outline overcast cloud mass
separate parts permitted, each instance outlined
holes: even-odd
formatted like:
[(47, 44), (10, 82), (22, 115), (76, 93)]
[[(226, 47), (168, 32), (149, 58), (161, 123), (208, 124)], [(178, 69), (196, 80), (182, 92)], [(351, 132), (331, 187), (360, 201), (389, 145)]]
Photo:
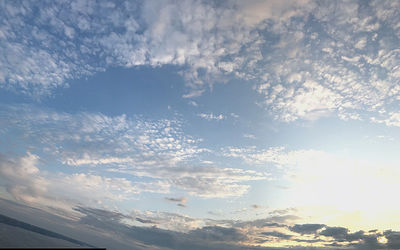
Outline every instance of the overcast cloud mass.
[(400, 249), (400, 202), (398, 198), (400, 171), (398, 152), (400, 148), (400, 1), (315, 1), (311, 0), (185, 1), (18, 1), (0, 0), (0, 182), (1, 214), (101, 247), (112, 249), (299, 249)]

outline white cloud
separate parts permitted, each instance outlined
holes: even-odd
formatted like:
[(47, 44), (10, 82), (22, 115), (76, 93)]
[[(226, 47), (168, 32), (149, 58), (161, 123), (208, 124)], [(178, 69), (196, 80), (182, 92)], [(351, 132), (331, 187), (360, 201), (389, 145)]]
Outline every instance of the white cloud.
[(40, 157), (30, 153), (27, 153), (27, 155), (16, 159), (9, 159), (3, 155), (0, 156), (0, 168), (2, 183), (6, 187), (7, 191), (17, 199), (22, 201), (29, 202), (35, 201), (37, 197), (40, 197), (43, 193), (47, 192), (49, 183), (46, 179), (39, 175), (39, 170), (36, 166)]
[[(145, 120), (138, 117), (128, 117), (124, 115), (111, 117), (98, 113), (81, 113), (75, 114), (61, 113), (20, 105), (18, 106), (3, 106), (0, 110), (0, 115), (9, 119), (0, 121), (3, 135), (11, 132), (16, 135), (15, 140), (34, 151), (58, 162), (70, 166), (81, 167), (73, 171), (84, 171), (86, 166), (96, 166), (90, 176), (83, 174), (77, 174), (68, 178), (73, 182), (84, 180), (88, 182), (97, 181), (107, 186), (119, 187), (111, 180), (104, 177), (111, 173), (129, 173), (129, 178), (144, 177), (149, 180), (149, 188), (146, 183), (132, 182), (129, 193), (135, 193), (135, 189), (152, 192), (169, 192), (169, 186), (181, 189), (192, 195), (203, 197), (219, 197), (240, 196), (247, 192), (250, 187), (245, 182), (266, 179), (269, 175), (248, 170), (228, 168), (216, 168), (212, 163), (202, 156), (212, 151), (198, 146), (200, 139), (193, 138), (185, 134), (179, 120), (161, 120), (155, 121)], [(206, 166), (197, 165), (205, 159)], [(121, 185), (127, 181), (120, 179)], [(127, 185), (120, 189), (129, 189)], [(103, 191), (104, 195), (108, 192)]]
[[(166, 1), (161, 4), (151, 1), (146, 1), (142, 4), (128, 1), (117, 5), (97, 2), (84, 1), (80, 3), (68, 3), (64, 6), (58, 3), (50, 3), (43, 5), (36, 3), (28, 3), (21, 5), (16, 2), (3, 2), (1, 15), (5, 17), (1, 39), (3, 56), (0, 61), (2, 82), (7, 88), (16, 89), (21, 88), (28, 95), (32, 89), (35, 95), (39, 96), (50, 93), (57, 86), (67, 86), (67, 81), (103, 70), (110, 66), (134, 67), (140, 65), (158, 66), (167, 64), (187, 65), (188, 69), (183, 74), (189, 87), (186, 97), (200, 95), (204, 90), (204, 79), (213, 80), (208, 76), (231, 72), (240, 66), (236, 61), (220, 62), (221, 58), (233, 55), (245, 44), (251, 43), (257, 38), (249, 35), (249, 29), (238, 15), (234, 5), (229, 3), (221, 8), (209, 3), (194, 1), (188, 1), (178, 4), (172, 1)], [(201, 70), (206, 73), (203, 77)]]
[[(374, 2), (369, 6), (359, 7), (359, 3), (336, 1), (323, 6), (319, 3), (317, 8), (310, 10), (314, 18), (310, 24), (308, 19), (296, 19), (296, 22), (289, 22), (280, 32), (280, 41), (270, 47), (269, 54), (258, 65), (270, 65), (257, 75), (261, 82), (254, 88), (265, 97), (264, 106), (276, 119), (289, 122), (299, 119), (316, 119), (322, 116), (334, 115), (343, 120), (355, 119), (360, 120), (367, 120), (377, 112), (387, 109), (394, 103), (398, 102), (397, 98), (399, 91), (397, 87), (399, 80), (398, 68), (394, 62), (398, 56), (397, 48), (393, 42), (398, 39), (387, 33), (377, 36), (378, 30), (395, 29), (393, 10), (387, 10), (393, 7), (386, 3), (381, 5)], [(385, 11), (389, 11), (386, 15), (391, 16), (389, 27), (382, 24), (375, 16), (384, 16)], [(296, 35), (299, 30), (303, 31), (301, 36)]]
[[(397, 46), (400, 32), (397, 3), (373, 1), (362, 6), (356, 2), (336, 1), (325, 4), (313, 1), (233, 1), (218, 5), (211, 2), (188, 1), (178, 4), (172, 1), (165, 1), (161, 4), (153, 1), (146, 1), (142, 4), (129, 1), (118, 4), (84, 1), (79, 3), (68, 3), (69, 8), (56, 2), (42, 6), (38, 3), (3, 2), (1, 10), (4, 21), (0, 34), (1, 51), (0, 66), (0, 86), (36, 96), (49, 95), (56, 87), (67, 86), (67, 81), (105, 70), (109, 67), (133, 67), (142, 65), (159, 66), (169, 64), (182, 66), (181, 76), (185, 79), (187, 88), (184, 97), (189, 98), (201, 95), (216, 82), (227, 82), (232, 76), (255, 82), (257, 91), (265, 97), (264, 106), (276, 119), (288, 122), (300, 119), (316, 119), (323, 116), (335, 115), (341, 119), (370, 120), (374, 113), (383, 110), (399, 101), (400, 68), (397, 64), (400, 53)], [(37, 16), (34, 9), (38, 9)]]
[(271, 147), (267, 149), (258, 149), (254, 146), (250, 147), (229, 147), (223, 149), (223, 156), (230, 157), (242, 159), (245, 162), (250, 165), (256, 164), (259, 165), (281, 165), (279, 166), (296, 165), (300, 161), (306, 159), (313, 158), (317, 154), (324, 154), (324, 152), (312, 150), (305, 150), (289, 151), (282, 147)]
[[(132, 67), (142, 65), (158, 66), (167, 64), (182, 65), (188, 67), (182, 73), (188, 87), (185, 97), (199, 96), (206, 89), (206, 84), (212, 84), (224, 74), (246, 75), (240, 67), (253, 67), (261, 58), (261, 38), (256, 29), (265, 20), (273, 20), (277, 27), (292, 17), (302, 15), (309, 8), (308, 1), (272, 1), (264, 2), (256, 1), (247, 3), (240, 1), (227, 2), (221, 5), (210, 2), (186, 1), (178, 4), (173, 1), (165, 1), (161, 4), (153, 1), (138, 3), (128, 1), (117, 4), (83, 1), (78, 3), (49, 3), (45, 5), (37, 3), (28, 3), (21, 5), (16, 2), (4, 2), (2, 8), (2, 16), (6, 17), (0, 39), (5, 57), (1, 59), (3, 84), (12, 89), (21, 87), (28, 95), (33, 88), (35, 95), (49, 94), (57, 86), (67, 86), (66, 81), (104, 70), (110, 66)], [(241, 55), (241, 51), (245, 51), (246, 55)], [(16, 63), (23, 61), (22, 66)]]
[(113, 169), (109, 171), (131, 174), (136, 176), (149, 177), (159, 179), (166, 181), (172, 185), (186, 191), (190, 194), (195, 196), (207, 198), (221, 198), (233, 196), (241, 196), (249, 190), (250, 185), (241, 184), (244, 182), (268, 179), (269, 175), (265, 173), (260, 173), (255, 171), (229, 168), (219, 168), (211, 166), (177, 166), (173, 167), (155, 167), (133, 168), (128, 167), (124, 168)]
[(226, 116), (222, 115), (223, 114), (215, 115), (212, 113), (206, 114), (208, 113), (201, 113), (199, 114), (198, 115), (198, 116), (206, 120), (210, 120), (208, 121), (215, 120), (222, 120), (226, 119)]
[(143, 211), (133, 210), (130, 214), (130, 216), (143, 219), (148, 221), (152, 221), (151, 226), (155, 226), (159, 228), (180, 232), (187, 232), (194, 229), (198, 228), (203, 227), (206, 223), (204, 219), (195, 218), (185, 215), (173, 213), (164, 212), (156, 211)]
[(192, 100), (188, 102), (189, 104), (195, 107), (198, 107), (198, 103)]
[(280, 85), (276, 85), (272, 88), (270, 96), (266, 101), (267, 104), (271, 104), (274, 111), (276, 119), (282, 120), (288, 122), (293, 121), (299, 118), (306, 119), (315, 119), (319, 117), (330, 113), (340, 105), (342, 97), (331, 90), (313, 81), (305, 81), (302, 86), (296, 90), (292, 88), (284, 88)]
[(388, 125), (386, 126), (391, 126), (400, 127), (400, 113), (398, 112), (391, 112), (386, 116), (388, 117), (381, 119), (383, 118), (378, 118), (372, 117), (371, 120), (372, 122), (377, 123), (382, 123)]
[(128, 118), (124, 115), (111, 117), (98, 113), (80, 113), (74, 114), (62, 113), (25, 106), (4, 106), (0, 111), (4, 116), (11, 119), (0, 121), (5, 132), (15, 130), (19, 140), (24, 140), (26, 144), (40, 145), (46, 152), (59, 158), (63, 163), (75, 166), (84, 165), (132, 165), (143, 166), (159, 164), (169, 166), (186, 161), (208, 150), (198, 147), (199, 140), (183, 134), (180, 120), (145, 120), (138, 117)]
[(244, 134), (243, 135), (244, 138), (252, 139), (256, 139), (255, 135), (251, 134), (246, 134), (248, 133)]
[(165, 193), (169, 192), (169, 184), (161, 181), (147, 182), (139, 182), (133, 183), (125, 178), (107, 177), (89, 173), (81, 173), (67, 174), (59, 172), (55, 173), (42, 170), (38, 167), (40, 158), (36, 155), (32, 154), (28, 152), (25, 156), (11, 158), (3, 155), (0, 158), (0, 168), (2, 184), (11, 195), (17, 200), (37, 206), (59, 208), (69, 210), (74, 206), (82, 202), (87, 205), (110, 204), (120, 201), (132, 199), (136, 199), (136, 195), (142, 192), (150, 192)]

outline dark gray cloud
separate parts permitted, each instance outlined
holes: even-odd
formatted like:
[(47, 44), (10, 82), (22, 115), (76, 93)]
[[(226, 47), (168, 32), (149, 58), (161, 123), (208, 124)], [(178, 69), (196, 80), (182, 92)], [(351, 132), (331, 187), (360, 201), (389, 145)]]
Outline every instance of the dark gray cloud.
[(247, 239), (246, 235), (237, 229), (235, 228), (229, 228), (217, 226), (207, 226), (200, 229), (193, 230), (189, 232), (189, 233), (192, 237), (205, 240), (218, 241), (231, 242), (235, 242), (242, 241)]
[(324, 227), (326, 225), (322, 224), (297, 224), (289, 228), (290, 230), (297, 233), (302, 234), (313, 234), (318, 230)]
[(388, 240), (387, 245), (389, 248), (394, 249), (399, 249), (400, 247), (400, 232), (392, 231), (393, 230), (388, 230), (383, 233), (383, 234), (386, 238)]
[[(151, 247), (147, 247), (140, 242), (131, 238), (121, 239), (118, 235), (114, 233), (114, 229), (118, 227), (119, 223), (111, 222), (112, 224), (117, 225), (110, 229), (102, 226), (111, 224), (104, 218), (101, 217), (97, 210), (97, 222), (104, 222), (97, 224), (86, 224), (81, 220), (77, 220), (76, 213), (72, 213), (69, 211), (58, 211), (56, 216), (53, 209), (50, 212), (2, 199), (0, 199), (0, 213), (12, 217), (17, 218), (22, 221), (72, 238), (78, 240), (100, 247), (104, 247), (111, 250), (151, 249)], [(23, 247), (35, 247), (25, 245)], [(105, 210), (103, 214), (106, 215), (107, 211)], [(115, 214), (114, 218), (120, 216)], [(92, 222), (96, 220), (86, 220)], [(90, 211), (88, 208), (84, 211)]]
[(23, 222), (7, 216), (3, 215), (0, 214), (0, 223), (8, 225), (22, 229), (49, 237), (56, 239), (64, 240), (79, 246), (88, 247), (95, 247), (91, 245), (71, 238), (39, 227)]
[(360, 230), (360, 231), (353, 233), (347, 234), (346, 239), (345, 237), (346, 241), (352, 242), (350, 241), (353, 241), (364, 240), (366, 236), (364, 231)]
[(289, 208), (285, 209), (277, 209), (270, 212), (270, 215), (283, 216), (283, 215), (292, 214), (296, 212), (298, 210), (295, 208)]
[(326, 228), (318, 234), (325, 236), (332, 237), (336, 240), (341, 241), (345, 241), (347, 237), (349, 229), (342, 227), (326, 227)]
[(266, 218), (253, 220), (249, 221), (230, 221), (231, 225), (234, 227), (244, 228), (249, 227), (263, 228), (266, 227), (288, 227), (288, 225), (293, 224), (294, 221), (301, 219), (301, 218), (295, 215), (285, 215), (283, 216), (271, 216)]
[(286, 234), (276, 231), (271, 231), (273, 232), (262, 232), (261, 235), (268, 236), (270, 236), (278, 238), (288, 240), (286, 239), (290, 239), (294, 236)]
[(233, 222), (232, 225), (236, 227), (256, 227), (261, 228), (270, 226), (275, 227), (287, 227), (287, 226), (283, 224), (290, 224), (294, 221), (295, 221), (302, 218), (299, 217), (294, 215), (286, 215), (282, 216), (273, 216), (266, 218), (249, 221), (241, 221)]
[(151, 220), (146, 219), (136, 218), (136, 221), (140, 222), (144, 224), (155, 224), (157, 223)]
[(367, 237), (364, 231), (360, 231), (352, 233), (349, 233), (349, 229), (342, 227), (326, 227), (324, 230), (319, 233), (320, 235), (327, 236), (334, 238), (336, 241), (341, 242), (347, 241), (348, 242), (363, 240)]
[(267, 227), (287, 227), (287, 225), (276, 223), (265, 223), (264, 226)]
[(172, 198), (166, 197), (164, 198), (168, 201), (174, 202), (185, 203), (187, 200), (188, 199), (184, 197), (178, 198)]
[(188, 207), (184, 204), (186, 203), (188, 199), (186, 197), (174, 198), (165, 197), (166, 200), (172, 202), (178, 203), (177, 206), (184, 208)]
[(118, 222), (123, 219), (125, 218), (129, 218), (132, 219), (132, 217), (123, 214), (119, 212), (110, 211), (101, 209), (85, 207), (75, 207), (74, 210), (86, 215), (87, 216), (91, 216), (103, 221), (114, 221)]
[(295, 215), (284, 215), (282, 216), (273, 216), (268, 218), (269, 221), (279, 223), (284, 223), (290, 221), (294, 221), (300, 219), (300, 217)]
[[(292, 226), (288, 223), (271, 222), (268, 218), (261, 220), (242, 222), (241, 223), (227, 220), (215, 221), (210, 221), (206, 223), (219, 223), (227, 226), (201, 226), (196, 229), (184, 232), (162, 229), (160, 225), (148, 227), (125, 225), (125, 221), (139, 222), (145, 225), (158, 222), (145, 217), (129, 216), (116, 211), (111, 211), (97, 208), (83, 207), (76, 207), (73, 211), (81, 214), (80, 219), (67, 219), (74, 217), (64, 212), (64, 218), (41, 210), (19, 205), (5, 200), (0, 200), (0, 213), (22, 219), (33, 225), (39, 226), (81, 241), (85, 241), (90, 244), (111, 249), (161, 249), (176, 250), (191, 249), (198, 250), (203, 249), (256, 250), (287, 249), (289, 248), (274, 248), (251, 246), (242, 244), (260, 244), (272, 241), (288, 240), (300, 244), (323, 243), (326, 247), (317, 248), (303, 247), (291, 247), (290, 249), (361, 249), (365, 250), (386, 249), (398, 249), (400, 245), (400, 232), (389, 230), (384, 232), (376, 231), (360, 231), (352, 233), (346, 227), (331, 227), (320, 224), (297, 224)], [(306, 237), (300, 236), (301, 232), (310, 232), (317, 228), (324, 229), (320, 232), (317, 230)], [(380, 243), (383, 236), (387, 239), (387, 244)], [(327, 239), (320, 236), (331, 237)]]

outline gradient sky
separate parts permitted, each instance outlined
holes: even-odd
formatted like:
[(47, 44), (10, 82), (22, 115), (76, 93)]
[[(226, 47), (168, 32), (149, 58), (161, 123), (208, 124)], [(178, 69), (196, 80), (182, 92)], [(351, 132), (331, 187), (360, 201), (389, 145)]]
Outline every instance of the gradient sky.
[(150, 230), (155, 228), (204, 240), (211, 234), (222, 235), (211, 240), (240, 246), (340, 246), (373, 243), (373, 247), (400, 244), (400, 201), (396, 195), (400, 187), (399, 145), (400, 133), (400, 1), (190, 1), (10, 1), (0, 0), (0, 198), (78, 220), (96, 211), (118, 214), (118, 225)]

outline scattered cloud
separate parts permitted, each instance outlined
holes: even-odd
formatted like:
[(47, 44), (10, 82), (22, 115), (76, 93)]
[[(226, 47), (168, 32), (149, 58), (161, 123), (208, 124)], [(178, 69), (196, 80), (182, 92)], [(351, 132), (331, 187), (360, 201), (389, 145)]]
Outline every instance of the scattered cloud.
[(165, 197), (166, 200), (172, 202), (177, 203), (177, 206), (182, 207), (188, 207), (184, 204), (186, 203), (188, 199), (186, 197), (176, 198), (171, 198)]
[(400, 113), (396, 112), (390, 112), (385, 118), (381, 118), (371, 117), (371, 121), (375, 123), (382, 123), (388, 126), (393, 127), (400, 127)]
[(198, 104), (198, 103), (192, 100), (188, 102), (189, 104), (190, 105), (196, 107), (200, 106)]
[[(84, 1), (77, 3), (29, 3), (22, 5), (16, 2), (10, 3), (3, 3), (1, 15), (5, 17), (0, 36), (3, 50), (1, 78), (2, 85), (12, 89), (21, 89), (25, 94), (43, 95), (48, 94), (56, 87), (68, 86), (67, 81), (98, 72), (114, 66), (129, 67), (149, 65), (154, 67), (167, 64), (187, 66), (181, 73), (185, 79), (188, 90), (184, 97), (191, 97), (201, 95), (207, 85), (203, 81), (212, 82), (220, 75), (232, 73), (244, 63), (236, 55), (242, 48), (257, 47), (258, 36), (251, 32), (254, 22), (249, 22), (249, 14), (242, 15), (241, 10), (251, 9), (251, 4), (239, 5), (230, 1), (220, 6), (210, 3), (190, 1), (180, 4), (168, 0), (160, 5), (153, 2), (122, 2), (118, 4), (106, 2), (96, 2)], [(291, 5), (284, 5), (281, 9), (291, 8)], [(258, 60), (252, 56), (246, 60)], [(236, 58), (229, 61), (229, 57)]]
[(226, 168), (219, 168), (211, 166), (176, 166), (174, 167), (155, 167), (139, 169), (129, 169), (131, 168), (124, 169), (120, 168), (112, 171), (138, 176), (142, 176), (165, 180), (172, 185), (186, 191), (191, 195), (207, 198), (220, 198), (234, 196), (240, 196), (246, 193), (249, 189), (250, 185), (240, 183), (243, 182), (268, 179), (268, 174), (249, 170)]
[(215, 115), (212, 113), (207, 114), (205, 113), (201, 113), (197, 115), (203, 119), (210, 121), (212, 120), (216, 120), (218, 121), (226, 119), (226, 116), (222, 115), (223, 114)]
[[(23, 106), (3, 106), (0, 113), (9, 119), (0, 121), (4, 134), (13, 132), (16, 136), (16, 141), (42, 155), (55, 160), (55, 164), (78, 167), (97, 166), (97, 176), (113, 174), (129, 174), (128, 178), (143, 177), (150, 178), (150, 182), (159, 187), (160, 193), (168, 193), (170, 187), (176, 187), (192, 195), (203, 197), (218, 197), (241, 196), (249, 190), (250, 185), (241, 183), (244, 182), (267, 179), (269, 174), (248, 170), (229, 168), (221, 168), (208, 164), (204, 166), (195, 163), (203, 154), (211, 151), (198, 146), (200, 139), (193, 138), (184, 134), (180, 120), (164, 120), (152, 121), (143, 119), (139, 117), (130, 118), (124, 115), (112, 117), (97, 113), (80, 113), (76, 114), (62, 113)], [(109, 182), (110, 180), (97, 177), (90, 177), (78, 172), (70, 181), (82, 181), (86, 178), (95, 181)], [(131, 184), (140, 190), (147, 187), (136, 187), (136, 184)]]
[(243, 135), (244, 138), (252, 139), (256, 139), (255, 135), (251, 134), (246, 134), (248, 133), (244, 134)]
[(186, 197), (178, 198), (172, 198), (166, 197), (164, 198), (168, 201), (182, 203), (186, 203), (187, 199)]
[[(336, 1), (325, 5), (315, 1), (300, 0), (296, 1), (246, 2), (234, 1), (221, 4), (210, 2), (186, 1), (182, 5), (169, 0), (159, 4), (149, 1), (142, 3), (126, 1), (118, 4), (105, 2), (35, 3), (3, 2), (0, 14), (4, 17), (0, 34), (2, 52), (0, 78), (1, 87), (38, 97), (51, 94), (55, 88), (66, 87), (71, 80), (94, 74), (110, 67), (125, 67), (175, 65), (182, 66), (181, 74), (186, 82), (187, 90), (183, 97), (189, 98), (199, 96), (216, 82), (225, 82), (233, 77), (255, 82), (257, 91), (264, 99), (261, 104), (277, 120), (292, 122), (300, 119), (311, 120), (334, 115), (343, 120), (369, 120), (381, 112), (392, 113), (381, 122), (389, 126), (399, 126), (395, 111), (391, 109), (399, 100), (399, 89), (400, 69), (396, 63), (399, 56), (398, 43), (398, 17), (397, 4), (380, 4), (376, 1), (365, 3)], [(206, 119), (224, 119), (217, 115), (204, 114)]]
[(321, 155), (321, 157), (326, 154), (325, 152), (313, 150), (307, 150), (289, 151), (282, 147), (271, 147), (267, 149), (259, 149), (253, 145), (249, 147), (228, 147), (222, 149), (224, 156), (228, 157), (237, 158), (241, 159), (248, 164), (253, 164), (264, 165), (268, 164), (285, 165), (294, 165), (301, 161), (305, 160), (310, 159), (317, 155)]

